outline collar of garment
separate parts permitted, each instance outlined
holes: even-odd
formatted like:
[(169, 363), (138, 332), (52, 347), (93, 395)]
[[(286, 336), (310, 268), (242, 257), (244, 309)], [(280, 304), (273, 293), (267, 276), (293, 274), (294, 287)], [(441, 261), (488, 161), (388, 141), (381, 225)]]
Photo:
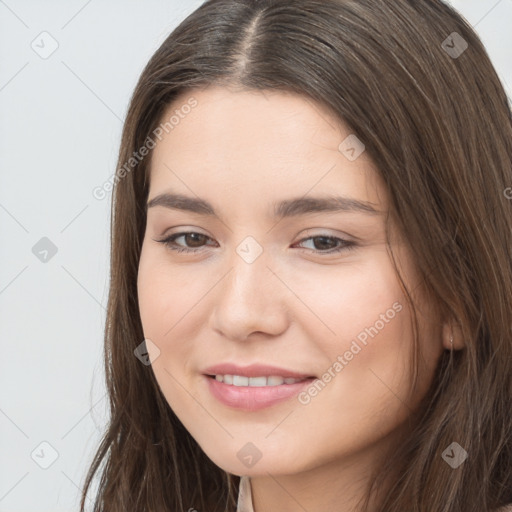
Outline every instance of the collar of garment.
[(239, 489), (238, 499), (236, 512), (255, 512), (253, 507), (250, 480), (248, 476), (242, 476), (240, 480)]

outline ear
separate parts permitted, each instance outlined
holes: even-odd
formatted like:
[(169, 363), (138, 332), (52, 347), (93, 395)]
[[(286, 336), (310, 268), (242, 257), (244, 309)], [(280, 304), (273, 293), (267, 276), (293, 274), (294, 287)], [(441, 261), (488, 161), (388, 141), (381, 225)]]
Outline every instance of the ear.
[(460, 328), (453, 322), (448, 321), (443, 323), (443, 331), (442, 336), (443, 348), (447, 350), (460, 350), (464, 348), (465, 344), (462, 336), (462, 332)]

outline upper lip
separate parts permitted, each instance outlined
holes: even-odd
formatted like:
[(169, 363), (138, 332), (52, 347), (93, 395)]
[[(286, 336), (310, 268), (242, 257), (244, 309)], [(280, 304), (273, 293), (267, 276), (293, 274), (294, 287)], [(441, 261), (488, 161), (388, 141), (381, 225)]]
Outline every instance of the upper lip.
[(250, 377), (267, 376), (280, 376), (286, 378), (294, 378), (298, 379), (312, 377), (312, 375), (285, 369), (270, 365), (256, 363), (246, 366), (241, 366), (231, 363), (222, 363), (204, 369), (203, 372), (206, 375), (234, 375)]

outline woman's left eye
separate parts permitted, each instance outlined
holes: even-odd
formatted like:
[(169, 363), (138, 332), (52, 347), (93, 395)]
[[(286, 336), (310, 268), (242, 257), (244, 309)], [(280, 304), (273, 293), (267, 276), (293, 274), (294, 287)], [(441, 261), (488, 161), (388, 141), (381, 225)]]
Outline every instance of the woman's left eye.
[[(203, 246), (202, 242), (212, 239), (206, 235), (195, 232), (180, 232), (172, 235), (162, 240), (155, 241), (162, 243), (171, 250), (178, 252), (189, 252), (187, 253), (199, 252)], [(326, 254), (340, 252), (344, 250), (354, 249), (358, 245), (354, 242), (331, 236), (321, 235), (317, 235), (299, 240), (298, 245), (309, 240), (316, 241), (312, 244), (317, 248), (307, 249), (315, 253)], [(192, 248), (175, 243), (179, 238), (183, 238), (185, 243), (192, 244)]]
[(318, 247), (318, 244), (321, 248), (323, 246), (328, 245), (327, 250), (310, 249), (314, 252), (324, 254), (328, 254), (340, 252), (344, 250), (354, 249), (356, 247), (356, 243), (351, 241), (345, 240), (338, 237), (329, 236), (325, 235), (317, 235), (302, 239), (299, 243), (309, 240), (320, 240), (320, 244), (313, 242), (313, 245)]

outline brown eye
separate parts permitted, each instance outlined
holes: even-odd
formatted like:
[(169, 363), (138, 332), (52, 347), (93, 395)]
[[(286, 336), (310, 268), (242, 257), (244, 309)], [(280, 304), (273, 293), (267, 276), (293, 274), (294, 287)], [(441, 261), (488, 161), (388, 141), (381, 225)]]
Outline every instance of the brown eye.
[(200, 247), (208, 237), (199, 233), (192, 232), (184, 235), (184, 238), (188, 245), (192, 247)]
[(317, 242), (314, 242), (315, 249), (322, 250), (328, 250), (337, 247), (337, 244), (335, 239), (331, 237), (317, 236), (315, 237), (311, 238)]
[(317, 235), (303, 239), (298, 243), (300, 244), (313, 239), (313, 248), (305, 248), (308, 250), (321, 254), (328, 254), (340, 252), (346, 250), (354, 249), (358, 245), (354, 242), (331, 236), (323, 235)]
[[(155, 240), (158, 242), (162, 243), (170, 249), (179, 252), (199, 252), (200, 248), (204, 246), (208, 240), (211, 240), (210, 237), (200, 233), (194, 232), (180, 232), (172, 235), (162, 240)], [(183, 238), (185, 245), (176, 243), (179, 238)]]

